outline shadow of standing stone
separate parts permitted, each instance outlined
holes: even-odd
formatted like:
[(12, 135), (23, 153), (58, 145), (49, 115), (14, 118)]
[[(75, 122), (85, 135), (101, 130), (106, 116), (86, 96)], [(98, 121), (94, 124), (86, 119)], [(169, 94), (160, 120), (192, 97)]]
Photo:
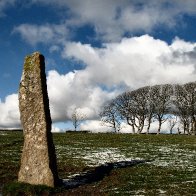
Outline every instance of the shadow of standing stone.
[(18, 181), (27, 183), (32, 184), (40, 184), (49, 186), (53, 187), (59, 182), (58, 177), (56, 159), (55, 148), (53, 142), (51, 130), (51, 119), (49, 105), (49, 101), (47, 91), (44, 56), (39, 53), (40, 52), (36, 52), (31, 55), (26, 57), (25, 59), (22, 77), (20, 85), (19, 94), (19, 105), (21, 122), (23, 127), (24, 139), (24, 143), (22, 155), (21, 160), (21, 165), (18, 177)]

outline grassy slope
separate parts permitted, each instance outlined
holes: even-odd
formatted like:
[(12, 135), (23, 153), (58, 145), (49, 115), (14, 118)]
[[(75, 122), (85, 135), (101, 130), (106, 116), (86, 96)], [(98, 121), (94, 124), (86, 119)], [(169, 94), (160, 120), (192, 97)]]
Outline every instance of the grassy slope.
[[(172, 135), (141, 135), (119, 134), (54, 134), (54, 140), (58, 161), (59, 176), (63, 179), (67, 179), (67, 182), (75, 182), (74, 174), (84, 173), (91, 170), (90, 179), (83, 185), (67, 190), (64, 188), (53, 190), (53, 194), (59, 195), (63, 195), (67, 194), (72, 195), (87, 195), (91, 194), (102, 195), (159, 195), (196, 195), (196, 136)], [(21, 150), (23, 142), (22, 137), (22, 133), (18, 132), (0, 132), (0, 185), (16, 180), (19, 167), (19, 162)], [(130, 161), (132, 160), (140, 160), (151, 161), (132, 166), (122, 167), (117, 167), (118, 161)], [(108, 169), (104, 165), (105, 163), (117, 163)], [(100, 171), (99, 165), (103, 166)], [(79, 179), (84, 179), (83, 177)]]

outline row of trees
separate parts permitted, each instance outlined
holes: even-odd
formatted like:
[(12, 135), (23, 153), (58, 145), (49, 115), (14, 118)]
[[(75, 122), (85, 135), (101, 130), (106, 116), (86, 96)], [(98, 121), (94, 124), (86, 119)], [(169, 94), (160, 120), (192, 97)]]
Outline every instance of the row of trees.
[(131, 126), (133, 133), (141, 133), (145, 127), (146, 133), (149, 133), (152, 123), (156, 121), (158, 125), (157, 130), (157, 134), (159, 134), (161, 130), (163, 123), (168, 122), (171, 131), (178, 122), (178, 131), (183, 130), (184, 133), (189, 134), (196, 134), (196, 82), (192, 82), (182, 85), (175, 84), (177, 85), (166, 84), (162, 85), (148, 86), (132, 91), (123, 93), (118, 96), (114, 99), (109, 102), (104, 106), (102, 111), (100, 115), (103, 123), (113, 128), (116, 133), (122, 128), (121, 124), (126, 123)]

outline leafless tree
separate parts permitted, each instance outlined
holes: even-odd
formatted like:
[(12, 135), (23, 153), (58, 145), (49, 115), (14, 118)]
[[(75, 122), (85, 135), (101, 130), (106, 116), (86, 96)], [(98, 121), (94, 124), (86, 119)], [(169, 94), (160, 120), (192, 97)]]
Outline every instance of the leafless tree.
[(131, 126), (132, 128), (133, 133), (141, 133), (144, 127), (145, 119), (146, 119), (148, 114), (147, 111), (147, 107), (148, 97), (145, 95), (148, 93), (149, 89), (148, 87), (142, 87), (144, 88), (140, 88), (134, 91), (126, 92), (118, 96), (114, 101), (115, 106), (121, 117), (123, 119), (127, 122), (127, 124)]
[(191, 134), (192, 134), (196, 135), (196, 82), (192, 82), (188, 83), (184, 85), (184, 89), (186, 96), (186, 97), (188, 104), (187, 106), (189, 111), (190, 117), (190, 122), (191, 120), (190, 126), (190, 130)]
[(176, 115), (169, 115), (168, 120), (169, 130), (171, 135), (173, 132), (173, 128), (176, 126), (178, 119)]
[(173, 102), (176, 108), (177, 114), (178, 115), (180, 119), (180, 123), (182, 124), (184, 133), (185, 135), (185, 133), (190, 134), (189, 125), (190, 118), (189, 116), (189, 112), (187, 106), (187, 102), (186, 95), (184, 89), (182, 85), (175, 85), (175, 100), (174, 98)]
[(77, 129), (83, 120), (85, 119), (86, 115), (81, 112), (79, 108), (75, 108), (73, 111), (72, 116), (72, 122), (74, 127), (74, 131), (77, 131)]
[(154, 91), (152, 87), (148, 86), (150, 87), (146, 87), (148, 88), (148, 93), (146, 94), (147, 100), (147, 106), (146, 104), (147, 110), (147, 119), (146, 117), (147, 125), (147, 129), (146, 134), (149, 134), (149, 129), (150, 131), (151, 124), (153, 121), (155, 110), (155, 106), (153, 98), (156, 96), (153, 94), (157, 92), (155, 91)]
[[(158, 121), (158, 127), (157, 134), (160, 134), (162, 125), (164, 123), (168, 120), (169, 127), (171, 133), (179, 118), (182, 125), (183, 125), (184, 133), (192, 134), (196, 134), (196, 82), (192, 82), (184, 85), (172, 85), (168, 84), (142, 87), (136, 90), (132, 91), (125, 92), (118, 96), (113, 100), (106, 106), (101, 116), (106, 116), (102, 119), (108, 123), (110, 122), (110, 124), (116, 131), (119, 124), (118, 125), (117, 116), (120, 120), (120, 122), (124, 121), (132, 127), (133, 133), (141, 133), (145, 126), (147, 126), (147, 133), (149, 133), (150, 128), (152, 121)], [(181, 131), (178, 129), (179, 133)]]
[(100, 114), (101, 120), (101, 122), (105, 125), (114, 129), (114, 132), (119, 132), (121, 128), (121, 121), (122, 121), (119, 113), (116, 107), (114, 100), (112, 100), (112, 101), (106, 104)]
[(184, 85), (175, 85), (175, 100), (173, 101), (177, 111), (177, 113), (180, 119), (181, 124), (183, 125), (184, 133), (191, 134), (196, 134), (196, 82), (191, 82), (193, 83), (188, 83)]
[(168, 119), (168, 115), (169, 109), (171, 106), (171, 96), (173, 89), (171, 85), (167, 84), (164, 85), (157, 85), (152, 87), (154, 92), (154, 94), (153, 101), (155, 105), (155, 109), (154, 118), (159, 121), (158, 122), (159, 126), (158, 127), (157, 134), (160, 134), (162, 124)]
[(148, 110), (147, 106), (148, 102), (148, 98), (147, 94), (149, 93), (149, 87), (143, 87), (131, 92), (130, 95), (130, 96), (132, 100), (132, 115), (133, 115), (135, 119), (134, 124), (137, 129), (137, 133), (141, 133), (143, 130), (145, 123), (145, 121), (148, 115)]
[(126, 92), (120, 95), (114, 100), (116, 108), (118, 111), (122, 119), (126, 121), (128, 125), (129, 125), (132, 127), (132, 131), (134, 135), (135, 133), (135, 119), (134, 112), (135, 108), (133, 107), (133, 103), (131, 98), (131, 94), (130, 92)]

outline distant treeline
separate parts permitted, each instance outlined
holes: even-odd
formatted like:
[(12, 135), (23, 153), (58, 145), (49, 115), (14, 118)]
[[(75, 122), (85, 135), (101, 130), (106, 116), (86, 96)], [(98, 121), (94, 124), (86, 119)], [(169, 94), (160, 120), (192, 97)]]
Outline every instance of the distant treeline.
[(167, 121), (169, 130), (172, 133), (173, 128), (176, 126), (179, 133), (182, 132), (185, 134), (192, 134), (196, 135), (196, 82), (191, 82), (183, 85), (175, 84), (176, 85), (166, 84), (162, 85), (146, 86), (132, 91), (128, 91), (121, 94), (114, 99), (105, 104), (100, 114), (102, 122), (107, 125), (113, 128), (115, 132), (120, 131), (122, 123), (126, 123), (126, 124), (131, 126), (133, 133), (140, 133), (145, 130), (147, 134), (149, 133), (151, 126), (153, 122), (157, 122), (158, 125), (157, 130), (157, 134), (159, 134), (161, 130), (163, 123)]
[(72, 130), (67, 130), (66, 133), (91, 133), (91, 131), (85, 130), (78, 131)]
[(13, 131), (13, 132), (17, 131), (22, 132), (24, 130), (20, 129), (0, 129), (0, 131)]

